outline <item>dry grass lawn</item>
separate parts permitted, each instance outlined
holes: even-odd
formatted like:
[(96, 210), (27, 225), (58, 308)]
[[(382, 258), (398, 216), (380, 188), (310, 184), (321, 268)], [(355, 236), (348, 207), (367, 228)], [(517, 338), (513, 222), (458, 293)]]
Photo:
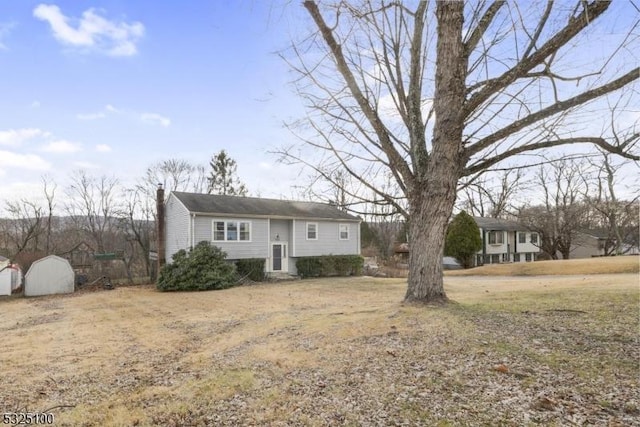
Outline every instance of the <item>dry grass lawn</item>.
[(0, 404), (2, 412), (51, 410), (60, 426), (201, 425), (441, 425), (640, 425), (639, 286), (638, 273), (573, 276), (483, 277), (445, 277), (448, 295), (456, 302), (443, 307), (421, 307), (401, 305), (407, 282), (400, 279), (355, 278), (312, 280), (259, 285), (201, 293), (161, 293), (148, 286), (39, 298), (0, 298), (2, 339)]
[(466, 270), (455, 270), (446, 272), (447, 275), (460, 275), (464, 276), (475, 275), (506, 275), (515, 276), (591, 274), (640, 273), (640, 257), (636, 256), (619, 256), (617, 257), (609, 257), (582, 259), (564, 260), (560, 261), (556, 260), (487, 265)]

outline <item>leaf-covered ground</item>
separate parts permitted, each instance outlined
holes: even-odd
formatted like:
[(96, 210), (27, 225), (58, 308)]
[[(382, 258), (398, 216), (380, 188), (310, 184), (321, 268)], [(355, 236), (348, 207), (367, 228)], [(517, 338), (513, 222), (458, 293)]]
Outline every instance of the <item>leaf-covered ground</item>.
[(362, 425), (366, 426), (413, 425), (567, 425), (640, 426), (639, 290), (637, 273), (589, 276), (499, 277), (446, 277), (446, 289), (455, 302), (440, 308), (401, 305), (406, 283), (397, 279), (360, 278), (315, 280), (260, 285), (200, 293), (160, 293), (148, 286), (43, 298), (7, 298), (0, 300), (2, 333), (0, 408), (2, 412), (42, 411), (47, 409), (56, 416), (56, 425), (284, 425)]

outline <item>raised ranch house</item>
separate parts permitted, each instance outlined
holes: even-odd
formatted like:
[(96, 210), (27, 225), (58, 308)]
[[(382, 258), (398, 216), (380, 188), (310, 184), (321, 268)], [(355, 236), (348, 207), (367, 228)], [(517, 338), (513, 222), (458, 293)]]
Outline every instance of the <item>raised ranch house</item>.
[(480, 230), (482, 241), (482, 249), (477, 253), (476, 260), (476, 265), (491, 264), (511, 262), (526, 262), (535, 261), (540, 252), (539, 243), (540, 245), (538, 233), (529, 230), (516, 222), (502, 219), (479, 217), (473, 217)]
[(165, 253), (167, 262), (171, 262), (171, 256), (181, 249), (188, 249), (203, 241), (208, 241), (225, 251), (229, 260), (264, 258), (266, 273), (296, 274), (296, 261), (298, 257), (329, 255), (360, 255), (360, 219), (344, 212), (329, 204), (245, 197), (179, 192), (171, 192), (165, 202)]

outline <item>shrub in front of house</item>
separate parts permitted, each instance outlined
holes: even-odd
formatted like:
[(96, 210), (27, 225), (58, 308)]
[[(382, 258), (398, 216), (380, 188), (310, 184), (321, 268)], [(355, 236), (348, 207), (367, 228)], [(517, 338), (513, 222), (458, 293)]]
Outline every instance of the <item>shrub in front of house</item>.
[(296, 268), (298, 273), (302, 278), (311, 277), (344, 276), (357, 275), (361, 275), (363, 270), (364, 258), (359, 255), (326, 255), (324, 256), (301, 257), (296, 260)]
[(237, 282), (236, 269), (235, 265), (226, 261), (226, 253), (219, 248), (210, 244), (205, 241), (199, 243), (190, 251), (180, 250), (172, 256), (172, 263), (165, 265), (160, 272), (156, 287), (161, 291), (198, 291), (224, 289), (234, 286)]
[(253, 281), (258, 282), (264, 281), (265, 277), (265, 264), (266, 260), (263, 258), (253, 258), (249, 259), (241, 259), (236, 261), (236, 266), (238, 275), (242, 278), (247, 277)]

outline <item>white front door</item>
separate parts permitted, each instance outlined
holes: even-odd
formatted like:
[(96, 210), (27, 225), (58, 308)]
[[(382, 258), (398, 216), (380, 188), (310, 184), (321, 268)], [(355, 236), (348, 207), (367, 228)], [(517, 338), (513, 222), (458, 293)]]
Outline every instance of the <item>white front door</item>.
[(288, 271), (288, 264), (287, 243), (277, 242), (279, 243), (272, 243), (271, 259), (272, 265), (272, 271), (277, 272), (283, 271), (286, 272)]

